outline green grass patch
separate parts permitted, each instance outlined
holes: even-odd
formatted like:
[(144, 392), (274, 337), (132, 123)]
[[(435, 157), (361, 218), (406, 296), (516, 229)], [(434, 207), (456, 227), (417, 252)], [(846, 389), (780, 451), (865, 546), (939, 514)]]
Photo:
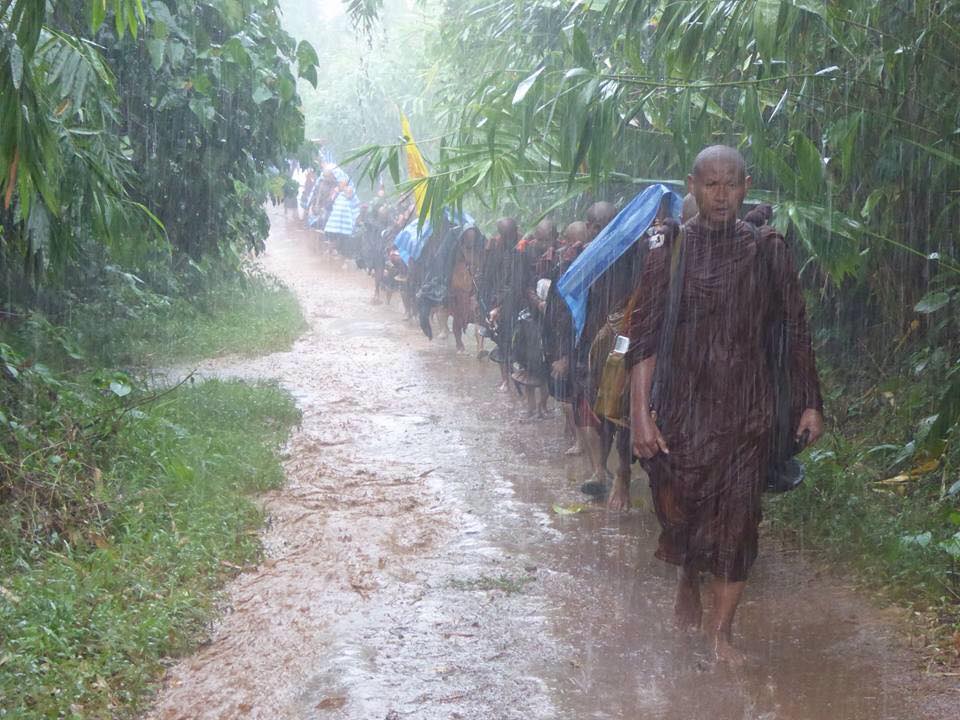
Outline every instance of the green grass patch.
[[(90, 439), (72, 455), (67, 443), (40, 445), (41, 467), (13, 487), (14, 477), (7, 475), (0, 553), (0, 629), (0, 716), (23, 718), (104, 718), (129, 715), (139, 706), (162, 667), (162, 658), (188, 650), (196, 643), (212, 615), (218, 587), (238, 568), (255, 561), (261, 551), (256, 532), (262, 517), (250, 494), (281, 484), (283, 477), (277, 451), (300, 416), (291, 398), (276, 386), (212, 380), (184, 387), (122, 415), (122, 421), (98, 443)], [(48, 499), (60, 496), (43, 485), (69, 482), (85, 489), (72, 511), (43, 522), (44, 504), (30, 501), (30, 492)], [(81, 427), (82, 413), (75, 404), (71, 427)], [(90, 399), (91, 416), (104, 408)]]
[(96, 323), (78, 322), (81, 346), (91, 349), (105, 362), (142, 366), (155, 366), (177, 361), (186, 361), (232, 354), (252, 356), (289, 348), (307, 326), (300, 307), (292, 291), (270, 276), (259, 273), (246, 273), (218, 279), (188, 298), (146, 297), (129, 308), (130, 314), (107, 329)]

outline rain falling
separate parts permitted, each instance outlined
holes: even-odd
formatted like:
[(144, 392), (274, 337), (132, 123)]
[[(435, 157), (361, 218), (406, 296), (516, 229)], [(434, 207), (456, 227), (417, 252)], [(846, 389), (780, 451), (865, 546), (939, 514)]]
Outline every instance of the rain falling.
[(0, 718), (449, 720), (538, 719), (897, 720), (956, 718), (960, 704), (960, 155), (957, 107), (960, 2), (745, 0), (0, 0)]

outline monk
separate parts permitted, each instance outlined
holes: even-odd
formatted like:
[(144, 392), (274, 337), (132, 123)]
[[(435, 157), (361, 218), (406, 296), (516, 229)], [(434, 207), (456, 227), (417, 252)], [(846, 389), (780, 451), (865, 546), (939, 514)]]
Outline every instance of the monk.
[[(566, 305), (555, 291), (555, 283), (551, 288), (552, 300), (556, 302), (555, 314), (553, 343), (555, 360), (551, 363), (551, 373), (554, 379), (565, 378), (570, 388), (570, 420), (573, 426), (574, 444), (566, 451), (566, 455), (578, 455), (586, 452), (591, 464), (592, 476), (587, 484), (597, 486), (602, 494), (608, 490), (608, 473), (606, 469), (606, 453), (602, 453), (602, 447), (598, 433), (599, 420), (591, 409), (592, 402), (587, 398), (587, 353), (575, 343), (572, 318)], [(606, 200), (593, 203), (587, 210), (585, 223), (572, 223), (569, 227), (582, 226), (585, 236), (582, 241), (568, 244), (564, 254), (564, 263), (557, 274), (558, 279), (576, 258), (597, 236), (600, 232), (617, 214), (616, 206)], [(548, 317), (551, 309), (548, 302)], [(588, 341), (585, 349), (590, 350)]]
[[(788, 366), (797, 438), (812, 444), (823, 434), (822, 400), (804, 305), (793, 258), (783, 238), (771, 228), (758, 229), (737, 219), (751, 181), (740, 153), (729, 146), (711, 146), (699, 153), (686, 183), (697, 204), (698, 214), (685, 225), (685, 233), (651, 243), (640, 281), (630, 329), (631, 415), (633, 447), (649, 476), (655, 511), (662, 527), (656, 557), (680, 567), (674, 615), (680, 628), (701, 627), (700, 574), (710, 572), (712, 603), (707, 629), (716, 658), (735, 664), (744, 658), (732, 645), (732, 622), (757, 553), (762, 494), (770, 457), (774, 411), (771, 373), (764, 348), (773, 322), (785, 320), (788, 338)], [(670, 279), (672, 248), (682, 238), (677, 329), (671, 347), (660, 346)], [(660, 364), (663, 390), (651, 409), (651, 386)]]
[(501, 379), (500, 391), (506, 392), (510, 385), (510, 370), (512, 363), (512, 339), (515, 319), (518, 312), (511, 289), (513, 276), (515, 248), (519, 241), (519, 235), (517, 221), (509, 216), (498, 220), (496, 224), (497, 233), (491, 237), (485, 250), (482, 274), (483, 293), (488, 315), (486, 319), (489, 326), (496, 329), (498, 350), (495, 356), (490, 356), (500, 365)]
[[(518, 317), (514, 340), (513, 357), (521, 368), (510, 376), (517, 384), (523, 387), (527, 402), (527, 418), (546, 418), (547, 392), (546, 383), (550, 368), (545, 361), (542, 334), (542, 321), (546, 303), (545, 285), (540, 281), (549, 279), (559, 257), (557, 251), (558, 231), (553, 220), (545, 219), (539, 222), (532, 232), (523, 238), (517, 246), (511, 287), (517, 307), (527, 312)], [(534, 399), (538, 389), (540, 394), (539, 403)]]
[(463, 334), (466, 330), (469, 323), (473, 322), (475, 313), (476, 295), (476, 284), (477, 267), (479, 263), (477, 244), (485, 242), (476, 228), (471, 227), (464, 231), (460, 239), (448, 289), (445, 307), (452, 319), (453, 331), (458, 354), (464, 352)]
[[(583, 449), (581, 438), (575, 423), (573, 400), (573, 381), (569, 359), (573, 352), (572, 320), (567, 306), (557, 291), (556, 283), (587, 245), (590, 239), (587, 224), (582, 221), (575, 221), (568, 224), (560, 235), (559, 258), (552, 270), (549, 278), (551, 282), (544, 307), (542, 327), (545, 360), (550, 364), (550, 377), (547, 384), (548, 391), (556, 400), (563, 410), (565, 419), (565, 434), (575, 443), (564, 453), (570, 455), (581, 454)], [(593, 454), (589, 454), (592, 464), (596, 470)]]

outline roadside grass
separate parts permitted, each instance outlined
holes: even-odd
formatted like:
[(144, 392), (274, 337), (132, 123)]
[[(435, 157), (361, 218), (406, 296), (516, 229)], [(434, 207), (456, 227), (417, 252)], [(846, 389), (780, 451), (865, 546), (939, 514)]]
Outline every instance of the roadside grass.
[(168, 658), (192, 650), (203, 638), (224, 582), (260, 557), (258, 530), (264, 519), (252, 495), (283, 483), (280, 449), (300, 416), (291, 397), (276, 385), (210, 380), (157, 391), (144, 387), (132, 370), (117, 370), (223, 353), (253, 354), (288, 347), (305, 325), (292, 293), (271, 278), (249, 274), (204, 286), (187, 301), (154, 294), (130, 283), (108, 289), (54, 324), (38, 313), (25, 314), (16, 325), (0, 326), (0, 718), (125, 718), (141, 710)]
[(137, 708), (162, 667), (163, 658), (194, 647), (213, 613), (217, 590), (227, 578), (258, 558), (260, 547), (256, 531), (263, 518), (249, 494), (277, 486), (284, 480), (277, 453), (299, 415), (290, 397), (276, 386), (210, 380), (181, 388), (127, 416), (116, 434), (103, 449), (89, 501), (97, 511), (73, 514), (72, 522), (24, 537), (25, 518), (4, 514), (2, 532), (2, 596), (0, 600), (0, 717), (35, 718), (59, 717), (103, 718), (127, 715)]
[(913, 630), (918, 634), (926, 656), (935, 664), (955, 666), (960, 660), (960, 495), (955, 484), (960, 480), (960, 447), (950, 447), (938, 460), (919, 461), (911, 454), (935, 407), (937, 378), (924, 383), (908, 376), (887, 382), (879, 388), (853, 390), (838, 384), (826, 414), (834, 422), (821, 444), (803, 455), (808, 475), (803, 486), (791, 493), (768, 497), (764, 511), (772, 530), (846, 570), (852, 571), (861, 584), (916, 613)]
[(97, 324), (85, 323), (82, 327), (82, 344), (93, 349), (103, 361), (136, 366), (156, 366), (175, 361), (187, 361), (233, 354), (251, 356), (287, 349), (308, 326), (293, 292), (267, 274), (248, 273), (221, 279), (187, 299), (166, 299), (147, 314), (139, 313), (123, 319), (120, 327), (115, 327), (107, 334)]

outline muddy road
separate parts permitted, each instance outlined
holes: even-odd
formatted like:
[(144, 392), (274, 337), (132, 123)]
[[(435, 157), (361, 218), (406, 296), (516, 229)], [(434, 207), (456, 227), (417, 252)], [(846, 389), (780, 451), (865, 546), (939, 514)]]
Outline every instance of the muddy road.
[(399, 306), (371, 306), (372, 282), (351, 265), (311, 252), (308, 238), (276, 217), (264, 265), (296, 290), (312, 327), (290, 351), (256, 359), (205, 363), (200, 372), (246, 378), (276, 378), (296, 396), (305, 416), (286, 453), (287, 486), (265, 496), (267, 557), (260, 567), (241, 573), (226, 590), (223, 612), (208, 643), (170, 668), (149, 719), (254, 718), (371, 720), (510, 719), (898, 720), (955, 717), (960, 697), (956, 684), (919, 674), (916, 657), (898, 642), (895, 622), (837, 581), (820, 576), (797, 551), (764, 545), (737, 622), (737, 638), (754, 660), (740, 670), (713, 665), (700, 638), (676, 636), (671, 627), (674, 571), (652, 558), (657, 522), (645, 508), (614, 515), (595, 505), (569, 515), (552, 510), (585, 501), (577, 489), (588, 472), (582, 460), (564, 458), (560, 414), (538, 421), (522, 420), (523, 405), (496, 391), (499, 376), (493, 363), (454, 351), (453, 340), (428, 342), (416, 326), (404, 324)]

